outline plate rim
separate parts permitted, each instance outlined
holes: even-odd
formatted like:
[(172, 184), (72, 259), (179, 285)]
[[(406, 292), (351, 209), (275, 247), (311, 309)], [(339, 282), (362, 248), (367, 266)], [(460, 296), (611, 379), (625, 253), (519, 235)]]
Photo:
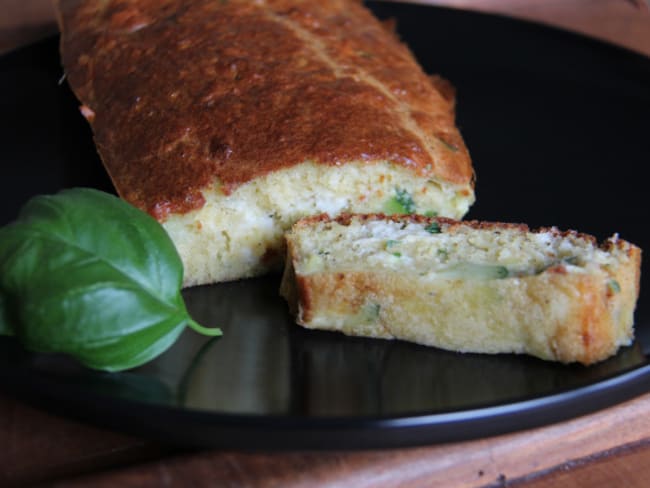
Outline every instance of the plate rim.
[[(80, 392), (80, 387), (59, 382), (28, 368), (21, 368), (9, 372), (0, 367), (0, 383), (29, 403), (37, 406), (48, 405), (47, 410), (96, 426), (105, 427), (187, 447), (251, 450), (262, 449), (281, 451), (300, 449), (320, 450), (384, 448), (419, 446), (471, 440), (549, 425), (569, 420), (616, 405), (646, 393), (650, 387), (650, 363), (646, 362), (626, 371), (574, 389), (504, 404), (439, 413), (408, 413), (401, 415), (342, 416), (310, 416), (227, 413), (177, 406), (163, 405), (117, 397), (93, 391), (86, 391), (81, 397), (70, 393)], [(185, 432), (178, 435), (179, 423)]]
[[(401, 447), (468, 440), (556, 423), (612, 406), (650, 391), (650, 364), (646, 358), (645, 362), (623, 372), (580, 387), (539, 397), (491, 406), (436, 413), (419, 413), (393, 416), (298, 417), (294, 415), (236, 414), (139, 402), (90, 392), (80, 399), (69, 398), (49, 409), (94, 424), (106, 425), (117, 430), (128, 430), (164, 441), (172, 439), (179, 444), (189, 444), (172, 433), (153, 429), (157, 424), (145, 425), (144, 432), (140, 421), (156, 412), (172, 416), (194, 425), (193, 419), (210, 426), (205, 437), (197, 436), (189, 443), (198, 447), (214, 447), (248, 449), (321, 449)], [(526, 19), (515, 19), (497, 14), (462, 11), (445, 7), (408, 2), (389, 2), (396, 6), (405, 6), (428, 9), (454, 10), (455, 14), (497, 18), (512, 25), (516, 24), (594, 44), (599, 48), (614, 49), (647, 62), (650, 67), (650, 58), (629, 48), (583, 34), (543, 24)], [(21, 378), (27, 377), (31, 382), (21, 383), (0, 368), (0, 383), (29, 401), (40, 405), (61, 399), (55, 390), (61, 386), (47, 378), (29, 376), (36, 371), (23, 370)], [(247, 431), (251, 435), (259, 436), (259, 427), (270, 422), (280, 424), (270, 430), (272, 436), (255, 445), (249, 438), (213, 438), (215, 432)], [(118, 425), (109, 419), (102, 422), (80, 410), (94, 404), (103, 411), (112, 403), (120, 413)], [(318, 431), (327, 438), (361, 432), (375, 434), (345, 438), (345, 445), (298, 438), (306, 431)], [(9, 56), (23, 56), (26, 50), (52, 40), (48, 38), (0, 56), (0, 64)], [(471, 434), (458, 429), (459, 424), (471, 427), (473, 422), (483, 423), (494, 420), (494, 426), (475, 427)], [(445, 431), (437, 438), (435, 429), (442, 425), (458, 431), (458, 435)], [(45, 385), (45, 390), (27, 388), (27, 383)], [(143, 413), (134, 416), (130, 411), (136, 405)], [(520, 423), (512, 425), (512, 419), (520, 417)], [(76, 409), (72, 414), (66, 411), (70, 408)], [(373, 0), (372, 5), (384, 3)], [(292, 435), (287, 437), (287, 427)]]

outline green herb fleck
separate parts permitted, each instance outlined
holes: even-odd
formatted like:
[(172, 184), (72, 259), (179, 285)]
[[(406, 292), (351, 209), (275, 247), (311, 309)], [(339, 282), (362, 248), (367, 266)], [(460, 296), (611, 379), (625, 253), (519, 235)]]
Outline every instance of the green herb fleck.
[(611, 293), (618, 293), (622, 290), (621, 289), (620, 285), (617, 280), (613, 279), (612, 279), (608, 281), (608, 289), (609, 289)]
[(397, 240), (387, 240), (385, 243), (385, 249), (389, 249), (399, 244), (401, 242)]
[(447, 260), (449, 256), (449, 254), (448, 250), (443, 248), (438, 248), (436, 254), (443, 260)]
[(384, 212), (389, 215), (396, 214), (415, 214), (416, 206), (410, 194), (407, 190), (399, 188), (395, 188), (395, 196), (388, 201), (384, 207)]
[(406, 213), (402, 205), (397, 201), (395, 197), (392, 197), (384, 203), (383, 212), (388, 215), (401, 214)]
[(392, 253), (392, 255), (398, 258), (401, 258), (402, 256), (403, 255), (399, 252), (396, 252)]
[(439, 137), (436, 137), (436, 139), (442, 143), (446, 148), (453, 152), (457, 152), (459, 149), (458, 147), (454, 145)]
[(500, 279), (506, 278), (509, 276), (509, 272), (507, 268), (503, 266), (498, 266), (497, 269), (496, 273), (495, 273), (497, 278)]
[(429, 218), (438, 216), (438, 212), (431, 210), (429, 210), (425, 212), (424, 213), (423, 215), (426, 217), (430, 217)]
[(441, 229), (440, 225), (436, 222), (431, 222), (423, 229), (432, 234), (437, 234), (441, 233)]
[(411, 196), (408, 191), (404, 189), (396, 188), (396, 200), (402, 205), (406, 212), (410, 214), (415, 212), (415, 204)]
[(506, 267), (499, 265), (484, 264), (467, 262), (460, 262), (444, 270), (438, 272), (439, 276), (449, 279), (482, 280), (502, 279), (509, 277), (509, 272)]
[(371, 323), (376, 322), (379, 317), (381, 307), (379, 303), (371, 302), (365, 304), (362, 310), (362, 314), (366, 322)]

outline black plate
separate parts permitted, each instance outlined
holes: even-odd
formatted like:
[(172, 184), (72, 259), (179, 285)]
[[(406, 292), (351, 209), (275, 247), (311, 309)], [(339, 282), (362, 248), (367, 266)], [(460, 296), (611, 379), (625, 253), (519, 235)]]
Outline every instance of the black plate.
[[(305, 331), (294, 325), (277, 293), (278, 276), (192, 289), (185, 294), (192, 315), (205, 325), (221, 325), (226, 335), (212, 342), (187, 330), (172, 349), (147, 366), (122, 374), (103, 374), (83, 369), (64, 357), (27, 354), (11, 339), (0, 339), (0, 380), (4, 386), (50, 409), (107, 426), (182, 445), (247, 448), (338, 448), (399, 446), (467, 439), (545, 424), (599, 409), (647, 391), (650, 385), (648, 295), (644, 284), (637, 312), (637, 341), (613, 358), (592, 367), (566, 366), (521, 356), (462, 355), (401, 342), (350, 338), (332, 333)], [(642, 247), (650, 248), (646, 181), (639, 175), (650, 159), (650, 60), (639, 55), (575, 35), (527, 23), (473, 13), (412, 5), (372, 4), (379, 16), (397, 18), (399, 31), (428, 72), (442, 73), (458, 88), (458, 122), (472, 152), (477, 174), (477, 202), (468, 217), (574, 228), (603, 237), (615, 232)], [(112, 190), (93, 147), (90, 131), (77, 110), (76, 101), (61, 78), (56, 38), (0, 58), (0, 153), (2, 161), (0, 224), (9, 221), (29, 196), (79, 184)]]

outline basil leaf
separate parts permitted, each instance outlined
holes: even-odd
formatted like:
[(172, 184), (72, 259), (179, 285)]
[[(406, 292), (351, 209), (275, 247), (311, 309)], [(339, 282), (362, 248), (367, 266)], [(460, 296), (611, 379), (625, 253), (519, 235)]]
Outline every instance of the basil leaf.
[(4, 290), (5, 319), (11, 315), (11, 329), (27, 349), (35, 351), (68, 353), (90, 368), (117, 371), (138, 366), (156, 357), (172, 345), (187, 325), (206, 335), (220, 335), (219, 329), (204, 329), (190, 318), (180, 293), (183, 272), (182, 263), (170, 238), (155, 219), (114, 196), (91, 189), (71, 189), (52, 196), (37, 196), (23, 207), (17, 221), (0, 230), (0, 289)]

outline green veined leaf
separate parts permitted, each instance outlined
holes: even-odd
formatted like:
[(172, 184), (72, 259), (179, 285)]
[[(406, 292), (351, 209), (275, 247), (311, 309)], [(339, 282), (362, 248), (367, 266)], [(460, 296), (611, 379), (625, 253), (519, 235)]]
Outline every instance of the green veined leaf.
[(148, 215), (114, 196), (91, 189), (73, 189), (51, 196), (40, 196), (33, 199), (23, 208), (16, 222), (0, 230), (0, 288), (5, 289), (5, 309), (11, 305), (12, 330), (26, 348), (35, 351), (68, 353), (89, 367), (110, 371), (117, 371), (134, 367), (149, 361), (170, 347), (187, 325), (206, 335), (219, 335), (221, 330), (202, 328), (190, 318), (180, 294), (183, 271), (181, 261), (171, 240), (161, 225)]

